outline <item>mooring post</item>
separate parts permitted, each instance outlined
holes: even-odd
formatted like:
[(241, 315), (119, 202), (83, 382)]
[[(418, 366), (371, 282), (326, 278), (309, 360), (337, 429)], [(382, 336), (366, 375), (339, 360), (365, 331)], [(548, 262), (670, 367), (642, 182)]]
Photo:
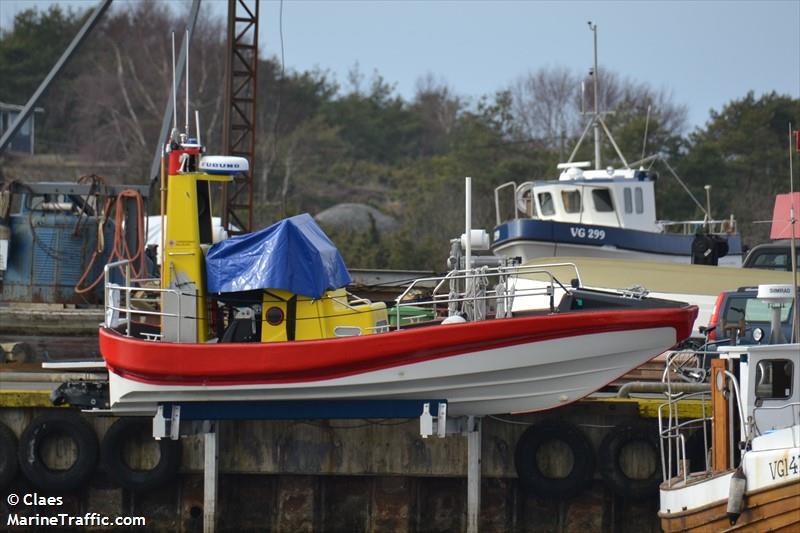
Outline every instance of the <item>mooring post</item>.
[(204, 494), (203, 517), (203, 529), (204, 533), (214, 533), (216, 528), (217, 506), (218, 462), (218, 449), (217, 430), (215, 422), (208, 422), (209, 425), (204, 433)]
[(480, 510), (481, 472), (481, 418), (469, 416), (467, 422), (467, 443), (468, 451), (467, 478), (467, 533), (478, 533)]

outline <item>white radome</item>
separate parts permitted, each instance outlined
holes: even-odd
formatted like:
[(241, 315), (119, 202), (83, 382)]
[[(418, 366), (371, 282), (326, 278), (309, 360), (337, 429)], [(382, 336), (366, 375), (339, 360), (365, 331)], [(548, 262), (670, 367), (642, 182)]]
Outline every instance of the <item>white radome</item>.
[(792, 286), (787, 284), (763, 284), (758, 286), (757, 298), (771, 303), (780, 304), (784, 304), (791, 303), (793, 296)]
[(246, 158), (235, 156), (205, 156), (200, 160), (199, 167), (200, 171), (210, 174), (236, 174), (249, 171), (249, 163)]

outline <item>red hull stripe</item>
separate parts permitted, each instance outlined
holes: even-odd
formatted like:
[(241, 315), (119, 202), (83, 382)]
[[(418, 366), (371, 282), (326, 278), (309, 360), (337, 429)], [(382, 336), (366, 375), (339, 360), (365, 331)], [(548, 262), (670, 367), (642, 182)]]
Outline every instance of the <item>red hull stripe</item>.
[(584, 312), (490, 320), (471, 323), (432, 326), (372, 335), (331, 339), (272, 343), (247, 343), (203, 344), (148, 342), (122, 336), (102, 327), (100, 331), (100, 350), (110, 370), (129, 379), (147, 383), (223, 385), (307, 382), (330, 379), (440, 358), (480, 351), (559, 338), (608, 332), (668, 327), (674, 327), (676, 343), (688, 337), (697, 313), (695, 305), (679, 308)]

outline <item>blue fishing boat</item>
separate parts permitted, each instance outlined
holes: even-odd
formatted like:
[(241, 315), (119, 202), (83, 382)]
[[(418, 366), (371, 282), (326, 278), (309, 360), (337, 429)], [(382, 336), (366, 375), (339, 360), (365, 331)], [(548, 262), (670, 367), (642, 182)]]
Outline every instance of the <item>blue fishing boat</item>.
[[(665, 221), (656, 219), (655, 192), (656, 174), (650, 170), (629, 168), (598, 170), (582, 170), (583, 164), (567, 163), (558, 180), (525, 182), (519, 185), (510, 181), (495, 190), (498, 217), (492, 240), (492, 251), (498, 256), (519, 257), (524, 261), (542, 257), (579, 256), (735, 266), (741, 266), (742, 244), (733, 216), (724, 220)], [(515, 215), (505, 220), (500, 217), (500, 195), (513, 186)]]
[[(603, 118), (597, 98), (593, 98), (594, 108), (584, 130), (566, 163), (559, 164), (560, 176), (555, 180), (511, 181), (495, 188), (496, 226), (494, 230), (491, 249), (495, 255), (525, 261), (543, 257), (580, 256), (717, 265), (742, 266), (742, 244), (733, 215), (721, 220), (712, 220), (710, 202), (710, 186), (706, 186), (706, 203), (705, 207), (696, 199), (667, 162), (657, 154), (629, 164), (620, 150)], [(660, 159), (673, 178), (679, 181), (703, 214), (702, 220), (678, 221), (656, 219), (655, 185), (657, 176), (651, 165)], [(614, 149), (622, 168), (603, 167), (600, 139), (601, 128)], [(575, 161), (578, 150), (590, 129), (594, 131), (594, 161)], [(589, 24), (595, 39), (594, 68), (590, 73), (594, 87), (593, 95), (598, 95), (597, 37), (596, 25)], [(508, 199), (514, 202), (509, 210)]]

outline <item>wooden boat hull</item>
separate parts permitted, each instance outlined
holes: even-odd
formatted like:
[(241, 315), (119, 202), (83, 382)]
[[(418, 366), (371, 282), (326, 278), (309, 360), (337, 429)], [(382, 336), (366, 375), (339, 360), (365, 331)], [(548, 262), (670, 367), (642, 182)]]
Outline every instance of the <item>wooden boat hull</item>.
[(678, 343), (689, 335), (697, 310), (694, 306), (664, 308), (568, 313), (426, 327), (359, 337), (274, 343), (190, 344), (148, 342), (122, 336), (112, 330), (100, 329), (100, 346), (110, 372), (111, 408), (151, 412), (159, 402), (330, 400), (375, 399), (447, 399), (450, 413), (477, 415), (548, 409), (580, 399)]
[[(769, 431), (752, 439), (751, 449), (744, 454), (741, 464), (747, 488), (742, 512), (735, 524), (731, 524), (727, 515), (727, 507), (733, 469), (712, 474), (708, 473), (693, 474), (685, 481), (677, 477), (662, 484), (660, 492), (660, 516), (664, 532), (775, 531), (800, 531), (800, 446), (800, 427), (796, 425)], [(764, 346), (771, 349), (770, 353), (779, 356), (795, 349), (796, 345)], [(751, 356), (756, 357), (757, 352), (750, 352)]]
[(788, 533), (800, 531), (800, 480), (795, 480), (790, 482), (747, 493), (745, 501), (745, 508), (735, 525), (731, 525), (726, 512), (727, 500), (721, 500), (699, 508), (681, 512), (659, 513), (662, 528), (665, 533), (692, 532), (725, 532), (729, 531), (746, 532), (784, 531)]

